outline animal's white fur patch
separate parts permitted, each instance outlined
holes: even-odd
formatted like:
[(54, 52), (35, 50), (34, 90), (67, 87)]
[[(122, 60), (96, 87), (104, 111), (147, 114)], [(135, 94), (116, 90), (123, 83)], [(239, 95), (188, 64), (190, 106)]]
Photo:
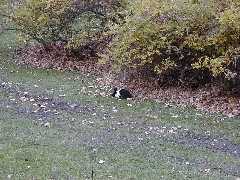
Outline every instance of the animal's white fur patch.
[(120, 92), (120, 90), (117, 90), (115, 96), (116, 98), (120, 98), (121, 97)]

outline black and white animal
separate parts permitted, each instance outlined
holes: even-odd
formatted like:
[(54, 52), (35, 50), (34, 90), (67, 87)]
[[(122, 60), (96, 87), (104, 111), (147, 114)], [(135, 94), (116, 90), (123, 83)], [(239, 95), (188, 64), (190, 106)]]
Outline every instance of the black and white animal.
[(124, 89), (120, 89), (114, 88), (114, 91), (112, 95), (113, 97), (123, 99), (132, 98), (132, 96), (130, 92), (128, 90)]

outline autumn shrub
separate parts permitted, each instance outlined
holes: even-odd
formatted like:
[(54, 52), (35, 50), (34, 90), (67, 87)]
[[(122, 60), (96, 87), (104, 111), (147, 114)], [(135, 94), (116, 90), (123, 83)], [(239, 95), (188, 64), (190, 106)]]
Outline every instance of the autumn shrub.
[[(90, 0), (21, 0), (17, 1), (13, 0), (11, 1), (3, 1), (6, 3), (0, 3), (0, 17), (3, 17), (9, 23), (8, 28), (0, 28), (3, 30), (13, 29), (14, 28), (20, 32), (20, 40), (27, 42), (34, 41), (40, 43), (47, 51), (51, 50), (53, 45), (59, 41), (64, 42), (73, 49), (73, 55), (75, 52), (78, 56), (84, 47), (92, 49), (98, 45), (97, 40), (101, 35), (105, 26), (107, 15), (111, 10), (116, 8), (118, 0), (100, 0), (98, 1)], [(7, 25), (2, 23), (2, 27)]]
[(68, 39), (73, 34), (72, 30), (71, 23), (74, 17), (69, 12), (69, 11), (73, 4), (75, 0), (58, 0), (54, 1), (44, 0), (22, 0), (12, 3), (8, 3), (7, 6), (9, 13), (9, 22), (11, 22), (13, 27), (20, 31), (20, 37), (23, 41), (27, 41), (34, 40), (41, 44), (46, 50), (50, 50), (50, 43), (57, 41), (64, 41)]
[(231, 77), (231, 79), (239, 77), (240, 60), (239, 57), (240, 18), (239, 13), (240, 3), (237, 1), (198, 0), (200, 1), (182, 0), (170, 1), (160, 0), (156, 1), (152, 0), (144, 0), (142, 1), (130, 1), (120, 12), (124, 18), (115, 23), (109, 24), (109, 30), (107, 34), (113, 37), (111, 42), (101, 57), (100, 63), (109, 62), (113, 65), (113, 70), (117, 72), (127, 66), (132, 68), (143, 69), (146, 71), (150, 71), (156, 76), (158, 76), (161, 82), (165, 82), (165, 79), (173, 79), (175, 83), (171, 82), (170, 84), (181, 84), (196, 87), (199, 85), (208, 83), (216, 78), (223, 77), (223, 80)]

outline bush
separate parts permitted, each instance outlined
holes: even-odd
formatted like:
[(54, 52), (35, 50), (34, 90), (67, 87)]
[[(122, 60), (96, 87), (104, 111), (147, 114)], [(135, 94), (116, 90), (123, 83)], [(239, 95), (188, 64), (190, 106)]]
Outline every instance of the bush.
[(0, 16), (4, 17), (11, 25), (11, 29), (14, 28), (20, 31), (20, 36), (21, 40), (28, 42), (32, 40), (36, 41), (42, 45), (47, 51), (51, 50), (51, 45), (58, 41), (69, 42), (69, 45), (77, 50), (80, 46), (89, 46), (95, 43), (97, 38), (99, 38), (104, 28), (108, 12), (115, 8), (115, 5), (111, 5), (114, 1), (103, 0), (99, 1), (89, 0), (50, 0), (21, 0), (19, 1), (7, 1), (3, 4), (0, 3), (2, 13), (0, 10)]
[(107, 49), (101, 56), (101, 63), (108, 62), (112, 62), (114, 71), (120, 71), (124, 66), (141, 69), (138, 67), (147, 66), (145, 70), (150, 71), (164, 81), (165, 77), (173, 76), (175, 83), (193, 86), (196, 86), (210, 82), (218, 76), (229, 77), (229, 72), (236, 75), (231, 78), (239, 77), (239, 65), (240, 19), (239, 11), (240, 5), (238, 1), (230, 1), (207, 0), (191, 1), (187, 0), (169, 1), (160, 0), (156, 1), (152, 0), (147, 0), (139, 2), (130, 1), (123, 9), (120, 13), (124, 18), (113, 24), (109, 24), (109, 30), (107, 34), (112, 36), (113, 38)]
[(8, 9), (11, 12), (9, 17), (12, 22), (13, 26), (21, 32), (20, 36), (22, 40), (27, 41), (31, 40), (35, 40), (41, 44), (46, 50), (50, 50), (50, 43), (57, 41), (64, 41), (69, 38), (72, 34), (72, 30), (71, 23), (75, 17), (68, 13), (73, 4), (75, 0), (56, 0), (58, 1), (41, 0), (37, 1), (33, 0), (21, 0), (14, 3), (8, 3)]

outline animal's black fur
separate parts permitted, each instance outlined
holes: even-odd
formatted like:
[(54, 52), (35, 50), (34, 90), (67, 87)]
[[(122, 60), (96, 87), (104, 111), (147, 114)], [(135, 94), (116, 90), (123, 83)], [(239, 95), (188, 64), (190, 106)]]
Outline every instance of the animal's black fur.
[(130, 92), (128, 90), (124, 89), (119, 89), (119, 90), (116, 88), (114, 88), (114, 91), (112, 95), (113, 97), (123, 99), (132, 98), (132, 96)]

